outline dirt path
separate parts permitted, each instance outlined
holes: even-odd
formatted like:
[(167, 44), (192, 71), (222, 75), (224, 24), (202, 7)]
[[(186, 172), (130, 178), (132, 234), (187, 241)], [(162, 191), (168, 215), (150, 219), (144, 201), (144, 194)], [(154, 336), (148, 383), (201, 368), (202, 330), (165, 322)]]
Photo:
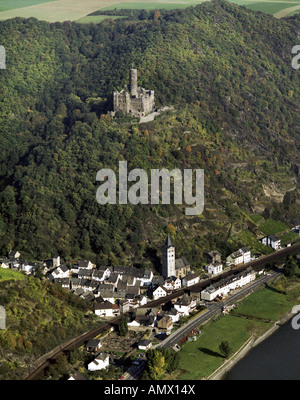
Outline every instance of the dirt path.
[(300, 10), (300, 6), (298, 3), (298, 5), (281, 10), (274, 14), (273, 15), (274, 17), (280, 19), (278, 18), (283, 18), (290, 14), (291, 13), (295, 11)]

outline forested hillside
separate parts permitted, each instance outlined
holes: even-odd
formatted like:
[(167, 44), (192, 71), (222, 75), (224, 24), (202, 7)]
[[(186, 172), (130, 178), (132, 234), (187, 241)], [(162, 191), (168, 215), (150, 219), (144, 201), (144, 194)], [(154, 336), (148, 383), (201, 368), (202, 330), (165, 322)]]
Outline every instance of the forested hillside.
[(21, 379), (29, 373), (34, 361), (60, 344), (72, 338), (93, 328), (96, 324), (92, 318), (84, 318), (87, 313), (91, 308), (86, 301), (49, 282), (44, 282), (35, 277), (27, 278), (20, 280), (0, 282), (0, 304), (5, 305), (6, 315), (6, 329), (0, 331), (0, 380)]
[[(0, 173), (0, 252), (5, 255), (11, 248), (18, 248), (25, 256), (37, 259), (46, 259), (53, 253), (58, 253), (67, 260), (82, 257), (104, 264), (147, 263), (156, 267), (156, 250), (162, 245), (166, 231), (170, 232), (177, 247), (177, 254), (186, 255), (194, 267), (201, 261), (204, 249), (219, 248), (224, 254), (238, 245), (230, 237), (249, 226), (248, 214), (259, 214), (281, 220), (289, 224), (299, 222), (299, 94), (299, 72), (291, 67), (291, 49), (296, 43), (300, 30), (300, 16), (281, 20), (222, 1), (211, 1), (186, 10), (153, 13), (142, 19), (135, 16), (114, 20), (106, 20), (98, 25), (82, 25), (70, 22), (50, 24), (33, 19), (16, 19), (0, 22), (1, 43), (6, 48), (7, 68), (0, 71), (0, 114), (1, 136)], [(152, 168), (205, 168), (205, 205), (203, 214), (196, 217), (185, 217), (184, 208), (172, 205), (145, 206), (117, 205), (100, 206), (96, 201), (96, 172), (102, 168), (118, 169), (118, 160), (128, 160), (128, 169), (143, 168), (148, 171)], [(163, 114), (154, 121), (143, 125), (127, 118), (111, 119), (106, 112), (112, 109), (112, 92), (127, 85), (132, 64), (138, 69), (139, 84), (155, 91), (157, 106), (172, 105), (176, 111)]]

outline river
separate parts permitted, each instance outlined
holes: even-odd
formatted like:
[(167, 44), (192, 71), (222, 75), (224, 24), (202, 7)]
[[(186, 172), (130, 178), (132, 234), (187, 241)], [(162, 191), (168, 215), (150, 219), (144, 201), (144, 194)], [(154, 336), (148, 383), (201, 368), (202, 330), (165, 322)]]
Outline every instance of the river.
[(296, 330), (292, 328), (290, 319), (286, 324), (282, 325), (279, 329), (264, 341), (249, 351), (246, 356), (237, 363), (223, 378), (225, 380), (300, 380), (300, 329)]

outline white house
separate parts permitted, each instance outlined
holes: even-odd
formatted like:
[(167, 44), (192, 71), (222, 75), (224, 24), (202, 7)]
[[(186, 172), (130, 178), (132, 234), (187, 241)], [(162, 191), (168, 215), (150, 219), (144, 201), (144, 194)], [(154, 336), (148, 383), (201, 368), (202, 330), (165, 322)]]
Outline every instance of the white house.
[(7, 259), (3, 260), (0, 262), (0, 267), (7, 269), (10, 267), (11, 260)]
[(207, 265), (206, 265), (205, 269), (206, 267), (207, 272), (213, 275), (215, 275), (221, 273), (223, 269), (223, 265), (220, 262), (216, 261), (212, 263)]
[(239, 248), (239, 252), (243, 255), (243, 262), (244, 264), (250, 262), (251, 260), (251, 252), (249, 248), (248, 247), (244, 247), (240, 249)]
[(198, 273), (191, 274), (191, 273), (189, 274), (183, 278), (182, 279), (182, 286), (187, 287), (194, 285), (199, 282), (200, 277), (196, 274)]
[(153, 276), (153, 272), (150, 270), (145, 270), (143, 274), (143, 276), (137, 276), (137, 280), (140, 280), (141, 282), (141, 286), (149, 286), (152, 282)]
[(104, 353), (99, 353), (94, 360), (88, 364), (88, 370), (91, 371), (96, 371), (101, 370), (109, 366), (109, 355)]
[(53, 255), (52, 260), (53, 267), (57, 267), (60, 266), (60, 256), (54, 256)]
[(175, 276), (171, 276), (166, 279), (165, 280), (163, 287), (167, 289), (168, 290), (175, 290), (181, 288), (181, 280)]
[(147, 351), (148, 350), (152, 347), (152, 342), (149, 340), (145, 340), (141, 341), (138, 345), (138, 348), (141, 350)]
[(241, 264), (244, 262), (244, 257), (242, 253), (238, 250), (239, 251), (234, 252), (227, 257), (226, 260), (226, 264), (228, 265), (232, 264), (236, 265)]
[(230, 291), (241, 287), (256, 279), (255, 278), (255, 271), (250, 267), (243, 271), (239, 272), (238, 274), (234, 274), (219, 281), (201, 291), (201, 299), (211, 301), (215, 299), (216, 297), (221, 296), (227, 295)]
[(280, 239), (276, 236), (275, 235), (271, 235), (270, 237), (269, 235), (269, 240), (270, 246), (276, 250), (280, 249), (281, 247), (281, 239)]
[(193, 299), (189, 296), (185, 295), (174, 304), (174, 308), (178, 311), (181, 316), (188, 316), (190, 312), (194, 310), (196, 307), (196, 300)]
[(78, 265), (78, 268), (81, 269), (81, 268), (88, 269), (92, 269), (96, 267), (97, 266), (90, 261), (88, 260), (81, 260)]
[(22, 272), (23, 270), (27, 275), (32, 274), (35, 267), (33, 264), (30, 264), (26, 262), (23, 262), (21, 265)]
[(180, 314), (177, 309), (173, 307), (172, 309), (166, 312), (166, 316), (167, 315), (172, 318), (173, 323), (178, 322), (180, 318)]
[(274, 249), (277, 250), (281, 248), (281, 239), (274, 235), (270, 235), (270, 236), (265, 237), (261, 240), (263, 245), (270, 246)]
[(64, 265), (60, 265), (57, 267), (52, 271), (50, 276), (54, 279), (60, 278), (60, 279), (64, 278), (68, 278), (70, 275), (70, 270)]
[(135, 319), (127, 324), (129, 328), (130, 327), (140, 327), (141, 325), (138, 319), (137, 318)]
[(162, 297), (163, 297), (167, 296), (168, 292), (167, 289), (161, 286), (158, 286), (153, 292), (153, 299), (156, 300)]
[(11, 250), (8, 255), (9, 258), (12, 259), (18, 259), (20, 256), (21, 255), (19, 251), (17, 250)]
[(96, 315), (103, 317), (111, 317), (120, 315), (120, 312), (119, 307), (117, 304), (113, 304), (108, 301), (105, 301), (100, 303), (96, 302), (94, 307), (94, 311)]

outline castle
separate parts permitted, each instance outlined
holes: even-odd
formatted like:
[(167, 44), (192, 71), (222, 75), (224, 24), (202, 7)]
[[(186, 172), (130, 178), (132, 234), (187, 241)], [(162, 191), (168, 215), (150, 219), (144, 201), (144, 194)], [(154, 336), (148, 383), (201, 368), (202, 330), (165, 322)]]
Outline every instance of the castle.
[(113, 102), (114, 112), (121, 111), (126, 114), (138, 117), (142, 117), (148, 114), (153, 111), (154, 107), (154, 91), (148, 90), (138, 86), (137, 79), (137, 69), (130, 69), (130, 79), (129, 92), (124, 89), (120, 92), (113, 92)]

